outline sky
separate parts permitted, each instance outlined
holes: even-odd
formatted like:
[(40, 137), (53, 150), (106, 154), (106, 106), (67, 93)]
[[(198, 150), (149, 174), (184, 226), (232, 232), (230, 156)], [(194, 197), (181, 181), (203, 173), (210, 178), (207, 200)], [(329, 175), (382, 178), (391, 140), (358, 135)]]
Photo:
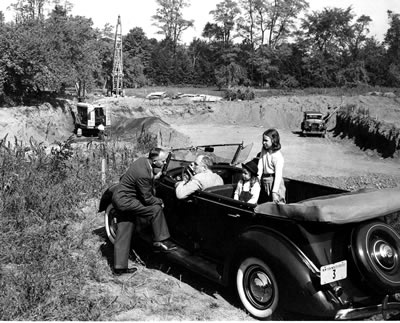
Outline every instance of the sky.
[[(155, 0), (114, 0), (110, 1), (98, 0), (69, 0), (73, 5), (72, 14), (84, 16), (92, 19), (95, 27), (103, 28), (106, 23), (116, 26), (118, 15), (121, 15), (122, 34), (127, 34), (129, 30), (135, 27), (141, 27), (149, 38), (163, 39), (161, 35), (157, 35), (157, 28), (154, 26), (151, 18), (156, 12), (157, 5)], [(387, 9), (400, 14), (400, 0), (308, 0), (310, 6), (309, 11), (320, 11), (326, 7), (334, 7), (345, 8), (352, 6), (356, 18), (364, 14), (371, 17), (370, 32), (369, 36), (375, 36), (378, 40), (382, 41), (388, 28), (388, 24)], [(215, 9), (220, 0), (189, 0), (191, 5), (183, 11), (185, 19), (194, 20), (194, 28), (187, 29), (183, 34), (182, 41), (189, 44), (194, 37), (200, 37), (205, 24), (212, 21), (212, 16), (208, 13)], [(0, 0), (0, 9), (5, 15), (7, 21), (13, 20), (13, 13), (6, 8), (11, 4), (16, 2), (16, 0)]]

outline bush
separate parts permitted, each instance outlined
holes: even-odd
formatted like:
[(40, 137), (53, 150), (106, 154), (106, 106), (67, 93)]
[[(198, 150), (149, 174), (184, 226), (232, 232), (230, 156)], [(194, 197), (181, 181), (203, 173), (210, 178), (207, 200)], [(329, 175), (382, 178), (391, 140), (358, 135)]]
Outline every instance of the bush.
[(101, 317), (111, 317), (111, 313), (122, 311), (121, 304), (114, 304), (112, 299), (105, 293), (86, 292), (91, 280), (98, 281), (106, 266), (98, 250), (91, 249), (90, 240), (94, 240), (91, 224), (81, 210), (83, 204), (92, 199), (98, 200), (106, 184), (102, 182), (100, 167), (100, 158), (110, 155), (114, 156), (114, 166), (117, 162), (120, 168), (110, 168), (107, 179), (112, 182), (129, 164), (137, 153), (134, 149), (108, 147), (103, 151), (100, 146), (89, 147), (83, 151), (71, 150), (72, 139), (57, 144), (48, 155), (44, 152), (46, 148), (32, 140), (30, 149), (23, 148), (17, 139), (15, 146), (5, 145), (5, 137), (0, 143), (0, 245), (0, 321), (17, 320), (97, 320)]
[(226, 90), (224, 94), (224, 98), (228, 100), (253, 100), (255, 97), (255, 92), (253, 88), (245, 87), (240, 87), (238, 88), (230, 88)]

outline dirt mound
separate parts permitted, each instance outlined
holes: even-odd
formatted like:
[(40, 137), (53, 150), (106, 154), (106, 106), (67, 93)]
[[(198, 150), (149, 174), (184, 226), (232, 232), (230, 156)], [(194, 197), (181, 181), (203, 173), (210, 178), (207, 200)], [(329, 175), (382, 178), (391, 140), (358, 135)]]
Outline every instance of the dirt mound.
[(183, 135), (171, 128), (169, 124), (165, 122), (158, 117), (152, 117), (128, 118), (121, 116), (115, 120), (111, 129), (112, 136), (123, 141), (131, 141), (136, 142), (140, 135), (144, 135), (148, 134), (157, 137), (157, 141), (160, 146), (169, 147), (187, 146), (191, 143), (187, 136)]
[(51, 143), (55, 141), (62, 141), (68, 138), (72, 133), (74, 128), (73, 119), (71, 112), (71, 103), (68, 101), (64, 101), (59, 104), (54, 106), (46, 103), (36, 107), (26, 107), (24, 106), (12, 108), (0, 108), (0, 138), (4, 138), (7, 134), (7, 141), (14, 143), (14, 135), (20, 141), (28, 144), (30, 137), (34, 138), (38, 142)]

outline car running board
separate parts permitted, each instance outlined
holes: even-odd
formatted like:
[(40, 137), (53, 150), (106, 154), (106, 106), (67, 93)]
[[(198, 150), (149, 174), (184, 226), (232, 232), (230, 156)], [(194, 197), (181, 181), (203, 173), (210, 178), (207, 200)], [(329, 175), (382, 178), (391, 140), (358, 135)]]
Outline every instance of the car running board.
[(181, 247), (177, 246), (177, 250), (169, 252), (164, 254), (168, 260), (169, 260), (183, 266), (191, 271), (195, 272), (204, 277), (218, 283), (221, 283), (222, 279), (221, 275), (218, 273), (216, 264), (207, 260), (202, 257), (196, 255)]
[[(222, 278), (220, 274), (217, 270), (217, 264), (201, 257), (176, 244), (177, 249), (166, 253), (160, 253), (160, 255), (164, 257), (168, 260), (172, 262), (182, 266), (208, 279), (218, 283), (222, 283)], [(138, 238), (145, 241), (147, 245), (152, 245), (152, 240), (150, 236), (141, 234)]]

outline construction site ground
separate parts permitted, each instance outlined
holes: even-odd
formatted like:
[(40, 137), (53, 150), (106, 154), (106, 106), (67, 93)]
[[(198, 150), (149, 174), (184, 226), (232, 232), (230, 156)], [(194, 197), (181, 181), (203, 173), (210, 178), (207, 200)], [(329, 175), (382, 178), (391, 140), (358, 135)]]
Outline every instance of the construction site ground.
[[(400, 185), (400, 164), (397, 156), (383, 159), (375, 150), (361, 150), (351, 139), (332, 135), (335, 124), (335, 116), (329, 120), (327, 137), (301, 137), (300, 126), (304, 110), (319, 110), (325, 114), (329, 106), (333, 107), (349, 103), (369, 110), (371, 115), (388, 122), (399, 122), (400, 105), (397, 97), (370, 96), (366, 95), (341, 98), (333, 96), (292, 96), (272, 97), (243, 102), (193, 103), (188, 100), (148, 100), (130, 97), (118, 98), (99, 98), (96, 102), (111, 107), (112, 123), (111, 133), (106, 140), (116, 140), (126, 143), (134, 141), (143, 129), (157, 136), (160, 145), (167, 147), (182, 147), (218, 143), (235, 143), (243, 141), (245, 145), (254, 144), (249, 158), (253, 158), (260, 151), (262, 134), (267, 128), (276, 127), (281, 135), (282, 152), (285, 159), (284, 176), (350, 189), (356, 189), (364, 187), (391, 187)], [(170, 311), (163, 316), (151, 314), (151, 307), (141, 308), (139, 304), (132, 309), (108, 320), (248, 320), (252, 319), (238, 308), (237, 302), (229, 296), (223, 295), (211, 284), (196, 276), (188, 276), (187, 272), (174, 269), (153, 257), (149, 262), (150, 266), (140, 268), (135, 279), (144, 278), (143, 284), (126, 284), (124, 297), (140, 289), (145, 297), (150, 298), (163, 292), (153, 287), (161, 284), (176, 296), (171, 300), (159, 298), (163, 303), (167, 302), (184, 307), (184, 311), (176, 309)], [(7, 140), (13, 142), (15, 137), (28, 144), (30, 138), (49, 145), (56, 140), (61, 141), (73, 134), (74, 125), (72, 116), (73, 102), (52, 106), (48, 104), (36, 107), (0, 108), (0, 139), (7, 135)], [(84, 211), (93, 221), (94, 230), (101, 231), (104, 227), (101, 216), (96, 213), (97, 201), (89, 201)], [(121, 283), (111, 279), (104, 288), (107, 292), (121, 297)], [(101, 248), (100, 243), (93, 248)], [(105, 250), (105, 255), (113, 250)]]

